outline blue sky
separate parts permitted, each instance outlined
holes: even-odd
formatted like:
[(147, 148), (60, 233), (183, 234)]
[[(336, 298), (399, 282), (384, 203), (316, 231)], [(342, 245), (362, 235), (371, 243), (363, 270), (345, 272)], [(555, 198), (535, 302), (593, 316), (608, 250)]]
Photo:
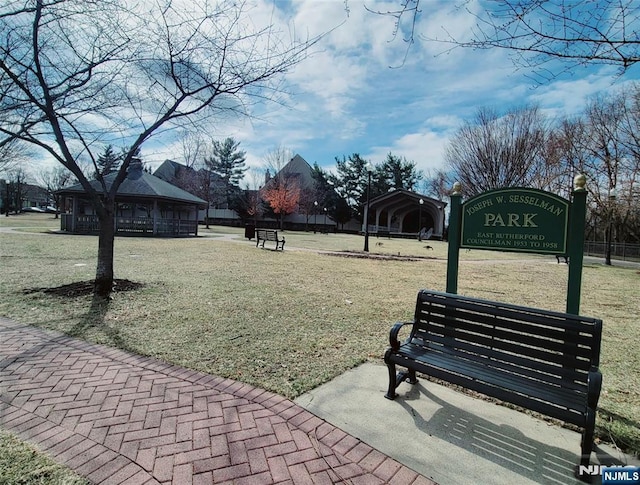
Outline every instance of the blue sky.
[[(403, 65), (407, 45), (400, 37), (393, 39), (394, 19), (368, 13), (360, 1), (349, 0), (349, 15), (345, 10), (343, 0), (312, 0), (274, 3), (282, 9), (281, 16), (295, 25), (297, 33), (307, 31), (312, 35), (335, 28), (308, 59), (286, 78), (290, 87), (289, 107), (267, 110), (263, 117), (228, 133), (241, 141), (251, 165), (259, 168), (264, 153), (281, 144), (309, 161), (331, 170), (335, 158), (356, 152), (375, 163), (383, 161), (389, 151), (413, 161), (424, 171), (443, 167), (443, 151), (451, 136), (464, 120), (471, 119), (480, 107), (488, 106), (502, 111), (529, 103), (538, 104), (549, 116), (556, 117), (578, 113), (583, 109), (589, 97), (615, 89), (638, 77), (638, 69), (632, 69), (621, 78), (613, 66), (592, 66), (564, 74), (544, 85), (536, 85), (528, 71), (517, 71), (506, 50), (457, 49), (445, 54), (446, 45), (417, 39)], [(468, 36), (474, 21), (466, 12), (456, 9), (451, 1), (423, 0), (416, 33), (443, 39), (447, 31), (461, 38)], [(389, 2), (366, 2), (370, 8), (382, 10), (397, 8), (399, 0)], [(477, 4), (470, 2), (468, 8), (477, 8)]]
[[(417, 168), (426, 171), (443, 167), (443, 154), (450, 137), (463, 122), (472, 119), (479, 107), (491, 107), (500, 112), (526, 104), (538, 104), (548, 116), (557, 117), (579, 113), (592, 96), (622, 87), (624, 83), (640, 78), (640, 73), (636, 67), (620, 77), (613, 66), (592, 66), (564, 74), (543, 85), (536, 85), (527, 71), (516, 71), (507, 51), (458, 49), (445, 53), (446, 45), (421, 40), (418, 35), (403, 65), (407, 45), (399, 36), (393, 40), (394, 19), (366, 12), (363, 1), (348, 0), (349, 12), (345, 10), (345, 0), (257, 0), (251, 15), (273, 20), (286, 35), (311, 36), (330, 31), (308, 57), (285, 77), (286, 92), (282, 93), (283, 106), (275, 103), (252, 106), (251, 119), (231, 119), (211, 126), (208, 134), (217, 139), (233, 136), (247, 153), (248, 164), (254, 171), (264, 171), (264, 156), (277, 147), (284, 147), (329, 170), (333, 169), (335, 158), (357, 153), (375, 163), (381, 163), (389, 152), (416, 162)], [(441, 38), (448, 32), (462, 40), (469, 34), (475, 20), (463, 10), (454, 8), (458, 1), (423, 0), (416, 33)], [(165, 132), (143, 147), (143, 159), (154, 168), (167, 157), (181, 162), (179, 143)], [(397, 8), (401, 0), (378, 1), (365, 2), (371, 9), (386, 10)], [(479, 9), (476, 0), (464, 3), (469, 9)], [(187, 6), (191, 0), (183, 0)]]

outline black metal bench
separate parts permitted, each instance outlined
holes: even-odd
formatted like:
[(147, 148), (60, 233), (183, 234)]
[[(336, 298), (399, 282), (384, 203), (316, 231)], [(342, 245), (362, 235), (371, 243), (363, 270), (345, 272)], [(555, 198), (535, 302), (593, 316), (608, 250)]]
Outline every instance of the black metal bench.
[(275, 250), (279, 249), (284, 250), (285, 241), (284, 237), (278, 238), (277, 230), (269, 229), (255, 229), (256, 243), (257, 248), (262, 240), (261, 248), (264, 248), (265, 241), (271, 241), (276, 243)]
[[(588, 465), (592, 449), (597, 405), (603, 377), (598, 369), (602, 326), (602, 320), (425, 290), (418, 293), (414, 322), (394, 324), (390, 333), (390, 346), (383, 357), (389, 372), (389, 386), (385, 398), (396, 399), (396, 387), (406, 379), (413, 384), (417, 382), (416, 371), (560, 420), (583, 428), (580, 465)], [(412, 325), (410, 336), (401, 344), (398, 339), (401, 328), (407, 324)], [(396, 374), (396, 364), (408, 369)]]

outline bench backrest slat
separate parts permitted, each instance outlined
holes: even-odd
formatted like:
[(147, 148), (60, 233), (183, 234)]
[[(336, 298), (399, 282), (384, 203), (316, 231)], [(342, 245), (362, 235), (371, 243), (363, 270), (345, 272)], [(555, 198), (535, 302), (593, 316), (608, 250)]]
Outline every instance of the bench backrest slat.
[[(438, 307), (443, 311), (450, 311), (462, 312), (466, 310), (474, 314), (490, 317), (501, 317), (507, 320), (512, 319), (515, 325), (521, 321), (553, 328), (560, 328), (564, 330), (586, 331), (594, 334), (597, 330), (593, 324), (600, 320), (592, 318), (538, 309), (482, 300), (475, 301), (458, 295), (447, 295), (447, 299), (439, 297), (433, 298), (438, 293), (422, 290), (418, 298), (428, 304), (420, 309), (424, 311), (438, 313)], [(585, 327), (585, 323), (592, 324)]]
[(441, 316), (446, 318), (451, 317), (461, 320), (467, 319), (472, 322), (493, 326), (500, 319), (500, 328), (517, 332), (527, 333), (551, 339), (565, 340), (568, 331), (578, 333), (578, 340), (572, 340), (573, 343), (585, 343), (590, 345), (593, 335), (596, 331), (595, 327), (590, 325), (584, 326), (584, 319), (577, 322), (556, 316), (554, 317), (532, 313), (516, 312), (498, 308), (494, 311), (490, 307), (485, 310), (480, 311), (476, 308), (460, 306), (451, 307), (429, 304), (420, 307), (420, 311), (432, 319)]
[(418, 294), (412, 338), (420, 339), (432, 347), (445, 351), (449, 349), (476, 355), (481, 359), (495, 359), (505, 369), (517, 366), (525, 369), (528, 374), (541, 373), (541, 379), (551, 382), (557, 378), (585, 383), (588, 369), (599, 366), (599, 359), (602, 324), (598, 319), (469, 298), (462, 296), (424, 290)]
[(451, 320), (438, 318), (431, 315), (431, 319), (423, 321), (424, 325), (420, 325), (416, 328), (416, 332), (427, 332), (462, 341), (471, 341), (491, 347), (501, 348), (507, 350), (513, 349), (513, 352), (535, 358), (544, 359), (548, 357), (555, 360), (554, 354), (569, 354), (587, 363), (587, 370), (591, 363), (591, 346), (582, 338), (582, 345), (572, 341), (572, 336), (565, 334), (561, 340), (557, 337), (553, 339), (539, 337), (535, 333), (506, 330), (500, 327), (500, 321), (496, 321), (494, 326), (457, 319), (455, 326), (450, 325)]
[(276, 230), (268, 229), (256, 229), (257, 238), (271, 241), (275, 241), (278, 239), (277, 236), (277, 232)]

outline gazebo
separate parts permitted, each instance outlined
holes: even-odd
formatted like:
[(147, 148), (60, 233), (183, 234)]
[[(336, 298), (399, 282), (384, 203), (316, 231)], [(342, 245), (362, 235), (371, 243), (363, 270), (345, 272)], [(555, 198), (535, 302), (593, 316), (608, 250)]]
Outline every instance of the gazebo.
[[(130, 164), (126, 178), (118, 189), (116, 196), (115, 230), (117, 235), (142, 235), (163, 237), (170, 236), (198, 236), (198, 219), (199, 209), (206, 208), (207, 202), (151, 174), (144, 172), (140, 161), (134, 160)], [(82, 186), (78, 184), (56, 192), (61, 196), (61, 231), (77, 234), (97, 234), (99, 229), (98, 218)], [(114, 180), (116, 173), (103, 177), (108, 190)], [(92, 182), (98, 191), (102, 191), (97, 180)]]
[(369, 225), (369, 233), (380, 235), (416, 236), (421, 232), (429, 234), (435, 239), (442, 239), (444, 234), (445, 214), (446, 203), (418, 193), (402, 189), (397, 189), (369, 200), (369, 211), (365, 205), (364, 219)]

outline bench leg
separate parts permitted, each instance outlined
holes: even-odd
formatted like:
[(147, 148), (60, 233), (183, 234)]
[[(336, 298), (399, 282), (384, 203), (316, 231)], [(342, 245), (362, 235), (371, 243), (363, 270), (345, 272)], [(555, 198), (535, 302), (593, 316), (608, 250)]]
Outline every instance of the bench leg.
[(588, 483), (592, 483), (592, 477), (587, 474), (580, 474), (579, 471), (580, 467), (588, 467), (590, 464), (590, 459), (593, 448), (593, 442), (595, 426), (595, 419), (596, 413), (594, 409), (588, 407), (587, 412), (587, 416), (586, 425), (581, 437), (581, 457), (579, 465), (575, 465), (574, 473), (575, 477), (584, 482)]
[(398, 395), (395, 391), (398, 386), (404, 381), (407, 380), (412, 385), (418, 383), (415, 370), (409, 369), (405, 371), (397, 373), (396, 371), (396, 367), (394, 363), (387, 363), (388, 368), (389, 380), (389, 384), (387, 393), (384, 397), (393, 401)]
[(384, 397), (390, 400), (394, 400), (398, 395), (394, 392), (397, 386), (396, 379), (396, 367), (394, 363), (387, 363), (389, 380), (388, 390)]
[(593, 450), (593, 445), (595, 426), (595, 420), (596, 414), (595, 410), (588, 408), (587, 411), (587, 419), (586, 426), (582, 434), (581, 447), (581, 458), (580, 465), (588, 466), (590, 461), (590, 457)]
[(416, 371), (412, 369), (409, 369), (408, 372), (408, 383), (414, 385), (415, 383), (416, 385), (418, 381), (416, 377)]

